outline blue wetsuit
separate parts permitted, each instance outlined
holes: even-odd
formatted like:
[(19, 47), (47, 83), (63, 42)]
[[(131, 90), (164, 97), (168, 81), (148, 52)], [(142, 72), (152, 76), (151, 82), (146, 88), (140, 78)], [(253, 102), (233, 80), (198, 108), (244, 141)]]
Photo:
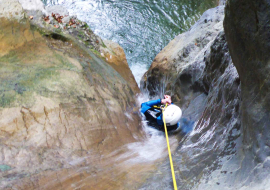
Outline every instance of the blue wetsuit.
[[(164, 131), (164, 127), (162, 115), (162, 110), (158, 109), (159, 108), (154, 108), (154, 106), (161, 106), (161, 99), (156, 99), (158, 100), (153, 100), (146, 102), (142, 103), (141, 106), (141, 113), (145, 115), (146, 119), (147, 120), (149, 125), (154, 127), (158, 129), (159, 130)], [(179, 122), (175, 125), (171, 126), (167, 126), (168, 131), (175, 130), (180, 124), (180, 122)]]

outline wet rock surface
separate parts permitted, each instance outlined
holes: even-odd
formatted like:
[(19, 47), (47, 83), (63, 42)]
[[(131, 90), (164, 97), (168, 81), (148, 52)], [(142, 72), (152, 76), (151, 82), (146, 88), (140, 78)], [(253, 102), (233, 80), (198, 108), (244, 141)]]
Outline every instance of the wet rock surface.
[[(0, 80), (1, 84), (0, 91), (0, 188), (5, 189), (173, 189), (169, 161), (164, 161), (154, 173), (155, 166), (152, 159), (148, 162), (139, 162), (137, 152), (128, 152), (129, 147), (145, 149), (144, 135), (138, 127), (141, 119), (132, 110), (135, 105), (134, 95), (138, 92), (138, 88), (128, 68), (123, 50), (120, 46), (112, 42), (103, 40), (91, 32), (89, 28), (75, 17), (63, 12), (56, 12), (60, 7), (44, 10), (37, 0), (9, 0), (1, 4), (0, 9)], [(165, 93), (172, 95), (173, 101), (183, 109), (183, 117), (181, 121), (182, 130), (177, 136), (180, 143), (173, 155), (176, 176), (179, 189), (268, 189), (269, 163), (269, 133), (268, 78), (269, 46), (268, 1), (251, 1), (229, 0), (226, 7), (225, 36), (223, 29), (224, 6), (220, 6), (207, 11), (189, 31), (178, 36), (156, 56), (149, 71), (145, 74), (141, 84), (142, 90), (153, 96), (159, 96)], [(143, 153), (149, 153), (147, 146)], [(33, 6), (25, 6), (33, 1)], [(140, 184), (147, 178), (146, 184)], [(150, 142), (151, 149), (155, 143)], [(220, 4), (226, 3), (221, 0)]]
[[(140, 118), (133, 109), (136, 105), (135, 96), (138, 91), (138, 87), (130, 84), (136, 84), (135, 80), (131, 78), (127, 82), (120, 73), (127, 75), (132, 73), (129, 69), (115, 71), (110, 64), (124, 64), (125, 57), (118, 46), (114, 59), (109, 63), (99, 52), (102, 40), (90, 47), (83, 42), (77, 41), (80, 32), (84, 31), (85, 37), (89, 30), (79, 23), (70, 32), (45, 22), (42, 10), (24, 10), (19, 1), (9, 1), (9, 10), (1, 15), (0, 30), (1, 41), (0, 56), (0, 145), (0, 171), (1, 178), (0, 189), (72, 189), (76, 188), (87, 189), (91, 188), (100, 189), (119, 188), (127, 184), (123, 179), (133, 178), (135, 174), (126, 174), (127, 167), (123, 166), (119, 167), (116, 160), (117, 155), (111, 154), (125, 144), (137, 142), (144, 138), (140, 125)], [(106, 184), (100, 182), (110, 180), (114, 174), (120, 179)], [(136, 167), (137, 174), (149, 168)], [(114, 51), (115, 46), (108, 50), (103, 46), (104, 51)], [(99, 38), (93, 34), (88, 34), (93, 38)], [(2, 6), (7, 4), (0, 4), (0, 9), (5, 10)], [(131, 171), (133, 166), (128, 166)], [(19, 16), (13, 18), (13, 14)], [(127, 152), (124, 148), (121, 152)]]
[[(246, 180), (245, 185), (251, 185), (256, 187), (256, 183), (260, 183), (264, 185), (262, 188), (268, 189), (270, 186), (262, 183), (269, 175), (269, 159), (270, 153), (269, 144), (270, 134), (269, 129), (270, 123), (269, 110), (270, 112), (269, 101), (269, 57), (270, 42), (269, 25), (270, 10), (269, 1), (256, 1), (250, 0), (246, 1), (232, 0), (228, 0), (226, 8), (226, 16), (224, 22), (224, 26), (228, 43), (232, 58), (240, 77), (241, 82), (242, 100), (242, 105), (241, 109), (242, 113), (241, 117), (243, 132), (243, 152), (239, 156), (243, 163), (239, 170), (239, 175), (242, 175), (241, 180)], [(250, 175), (243, 175), (246, 173), (250, 173)]]
[(108, 40), (103, 40), (103, 45), (100, 49), (101, 54), (100, 52), (101, 57), (104, 57), (107, 62), (118, 72), (119, 72), (124, 79), (128, 82), (130, 86), (134, 91), (135, 93), (139, 93), (140, 91), (133, 75), (130, 71), (129, 65), (128, 65), (126, 57), (123, 49), (120, 45), (115, 42)]
[(89, 27), (86, 22), (81, 21), (74, 15), (70, 15), (66, 8), (60, 5), (56, 5), (54, 6), (46, 7), (43, 11), (37, 10), (26, 10), (27, 15), (31, 15), (28, 17), (32, 24), (40, 27), (40, 31), (45, 35), (50, 36), (54, 35), (57, 39), (57, 34), (61, 34), (59, 37), (63, 34), (75, 38), (77, 42), (86, 47), (92, 52), (100, 58), (104, 59), (108, 63), (127, 81), (129, 85), (135, 93), (140, 93), (139, 89), (134, 77), (131, 72), (128, 66), (125, 54), (122, 47), (116, 43), (109, 40), (105, 40), (105, 41), (95, 34), (93, 32)]
[[(149, 70), (144, 75), (141, 82), (141, 88), (148, 91), (151, 96), (156, 94), (161, 95), (164, 93), (169, 93), (173, 95), (174, 102), (180, 104), (182, 108), (187, 108), (189, 101), (203, 92), (207, 93), (207, 90), (202, 81), (197, 80), (200, 78), (205, 67), (205, 53), (209, 48), (215, 38), (223, 28), (224, 6), (219, 6), (205, 12), (195, 25), (191, 27), (189, 31), (179, 35), (168, 44), (155, 58)], [(164, 89), (164, 85), (167, 87)], [(194, 90), (190, 90), (192, 87)]]
[[(183, 113), (182, 132), (178, 135), (180, 143), (178, 149), (173, 155), (174, 165), (178, 187), (180, 189), (215, 189), (230, 188), (234, 189), (231, 182), (236, 175), (235, 155), (240, 151), (239, 146), (241, 139), (241, 122), (240, 118), (241, 114), (240, 80), (237, 71), (232, 62), (222, 24), (223, 24), (224, 7), (221, 6), (207, 11), (193, 27), (189, 31), (178, 36), (156, 56), (152, 64), (150, 69), (145, 75), (141, 83), (144, 90), (154, 96), (160, 92), (171, 94), (174, 102), (183, 108)], [(165, 162), (160, 166), (158, 170), (141, 189), (173, 189), (169, 163)]]

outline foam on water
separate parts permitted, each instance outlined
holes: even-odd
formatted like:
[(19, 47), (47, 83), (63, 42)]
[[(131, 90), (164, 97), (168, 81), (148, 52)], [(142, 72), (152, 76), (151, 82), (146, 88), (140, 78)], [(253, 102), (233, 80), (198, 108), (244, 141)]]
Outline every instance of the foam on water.
[(80, 20), (87, 22), (91, 29), (98, 35), (104, 39), (108, 39), (116, 42), (123, 47), (127, 57), (127, 61), (133, 73), (138, 84), (142, 76), (148, 68), (157, 54), (177, 35), (184, 31), (188, 30), (191, 25), (195, 22), (206, 9), (215, 5), (214, 0), (205, 0), (201, 1), (195, 0), (162, 0), (158, 1), (152, 0), (128, 0), (124, 1), (120, 0), (109, 1), (101, 0), (41, 0), (48, 6), (60, 4), (67, 8), (71, 15), (77, 15)]
[(39, 0), (19, 0), (19, 1), (22, 6), (24, 10), (39, 10), (43, 12), (43, 13), (47, 12), (45, 10), (44, 4)]
[(130, 68), (134, 76), (136, 81), (140, 88), (140, 81), (141, 79), (144, 74), (148, 69), (147, 65), (143, 64), (134, 64), (130, 66)]
[[(147, 125), (147, 123), (146, 119), (142, 116), (142, 126), (146, 136), (145, 140), (141, 142), (137, 142), (128, 144), (126, 146), (129, 151), (127, 153), (123, 154), (118, 158), (121, 159), (130, 158), (125, 161), (130, 164), (134, 163), (144, 163), (156, 161), (160, 159), (164, 158), (168, 156), (167, 151), (167, 145), (165, 136), (164, 132), (162, 132), (152, 127)], [(141, 94), (137, 99), (138, 103), (140, 104), (144, 102), (149, 101), (149, 96), (146, 94)], [(174, 136), (170, 136), (172, 137), (169, 137), (170, 144), (173, 150), (177, 147), (177, 140)]]

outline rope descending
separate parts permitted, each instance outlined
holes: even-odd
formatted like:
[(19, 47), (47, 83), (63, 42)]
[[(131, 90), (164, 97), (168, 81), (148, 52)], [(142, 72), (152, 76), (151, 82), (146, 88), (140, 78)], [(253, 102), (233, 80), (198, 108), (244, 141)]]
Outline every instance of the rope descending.
[(177, 190), (177, 186), (175, 176), (174, 168), (171, 154), (169, 141), (168, 136), (167, 128), (166, 125), (165, 118), (163, 113), (167, 106), (167, 104), (163, 107), (161, 107), (162, 111), (163, 120), (164, 126), (166, 137), (167, 144), (169, 157), (170, 161), (171, 170), (172, 174), (174, 189), (175, 190)]

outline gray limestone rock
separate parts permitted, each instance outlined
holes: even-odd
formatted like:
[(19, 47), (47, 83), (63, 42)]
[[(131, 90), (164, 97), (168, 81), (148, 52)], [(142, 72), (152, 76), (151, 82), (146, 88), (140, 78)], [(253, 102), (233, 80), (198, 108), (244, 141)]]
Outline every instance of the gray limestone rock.
[[(161, 96), (165, 93), (169, 93), (173, 95), (173, 99), (183, 107), (186, 108), (189, 102), (201, 92), (206, 92), (201, 83), (195, 83), (201, 76), (205, 66), (204, 59), (205, 53), (210, 47), (216, 37), (223, 28), (224, 6), (220, 6), (206, 11), (190, 30), (179, 35), (166, 46), (155, 58), (149, 70), (145, 73), (140, 85), (142, 89), (148, 91), (151, 96)], [(198, 89), (194, 91), (189, 91), (190, 88)], [(166, 88), (164, 88), (164, 84), (166, 84)]]
[[(184, 70), (176, 85), (182, 86), (187, 93), (184, 97), (189, 96), (193, 91), (193, 96), (184, 112), (181, 124), (182, 132), (179, 136), (180, 141), (178, 150), (173, 154), (173, 158), (176, 174), (177, 183), (179, 189), (213, 189), (212, 184), (223, 182), (225, 176), (218, 176), (225, 170), (231, 172), (226, 166), (223, 168), (220, 160), (230, 158), (235, 155), (237, 150), (236, 145), (240, 138), (240, 108), (241, 104), (240, 93), (240, 82), (238, 74), (232, 62), (226, 40), (224, 31), (220, 31), (209, 48), (205, 52), (204, 58), (200, 62), (194, 63)], [(165, 162), (158, 169), (159, 173), (150, 178), (146, 184), (141, 187), (141, 190), (159, 189), (161, 187), (168, 190), (171, 186), (171, 179), (169, 162)], [(182, 133), (189, 128), (192, 123), (194, 123), (192, 132), (186, 136)], [(199, 64), (205, 66), (199, 70)], [(223, 183), (224, 188), (230, 185)], [(194, 88), (197, 84), (201, 88)], [(180, 91), (172, 91), (176, 94)]]
[(18, 0), (10, 0), (8, 1), (4, 0), (0, 0), (0, 18), (3, 17), (10, 19), (14, 19), (19, 20), (23, 19), (25, 16), (24, 11), (22, 6), (19, 2)]
[[(231, 166), (235, 164), (233, 161), (223, 165), (222, 160), (228, 160), (235, 156), (240, 150), (238, 146), (241, 140), (241, 122), (240, 118), (241, 114), (241, 100), (240, 96), (241, 92), (241, 85), (239, 76), (230, 56), (229, 50), (223, 28), (223, 6), (221, 6), (207, 11), (193, 27), (188, 31), (178, 36), (156, 56), (149, 70), (144, 76), (141, 87), (147, 92), (154, 96), (164, 93), (172, 95), (174, 103), (180, 105), (183, 111), (183, 116), (181, 124), (181, 128), (182, 132), (179, 136), (180, 141), (178, 149), (173, 156), (176, 173), (177, 182), (179, 189), (209, 189), (214, 188), (212, 184), (218, 185), (222, 182), (223, 188), (230, 188), (232, 180), (237, 175), (225, 176), (221, 175), (225, 171), (227, 173), (236, 171)], [(157, 189), (161, 187), (168, 190), (171, 186), (171, 176), (169, 172), (170, 168), (169, 163), (165, 162), (160, 166), (159, 170), (163, 175), (157, 174), (152, 177), (148, 181), (141, 189)], [(193, 132), (185, 135), (188, 130)]]
[[(228, 0), (226, 8), (226, 16), (224, 22), (224, 27), (231, 55), (240, 77), (241, 82), (242, 100), (242, 116), (243, 140), (243, 145), (242, 149), (243, 153), (239, 158), (243, 164), (239, 172), (248, 185), (252, 183), (256, 186), (256, 182), (261, 183), (261, 181), (269, 176), (269, 162), (270, 150), (269, 146), (270, 138), (270, 132), (269, 128), (270, 124), (270, 82), (269, 78), (270, 74), (270, 32), (269, 34), (270, 27), (269, 23), (270, 13), (270, 0)], [(262, 189), (266, 188), (268, 183), (266, 183)], [(245, 173), (251, 173), (248, 175)]]
[[(270, 95), (269, 91), (270, 61), (270, 27), (269, 23), (270, 13), (270, 0), (264, 0), (227, 0), (226, 5), (224, 25), (225, 35), (222, 26), (218, 27), (215, 35), (210, 35), (216, 25), (205, 27), (211, 21), (215, 14), (210, 14), (207, 19), (202, 20), (205, 15), (187, 32), (178, 36), (155, 58), (150, 69), (144, 76), (141, 86), (153, 96), (165, 93), (173, 95), (173, 100), (184, 108), (183, 116), (187, 120), (195, 121), (192, 133), (187, 136), (180, 136), (180, 147), (173, 156), (178, 186), (182, 189), (269, 189), (269, 171), (270, 165), (269, 161), (270, 153), (269, 143), (270, 135), (269, 129), (270, 123)], [(158, 170), (164, 175), (155, 174), (141, 189), (157, 189), (161, 187), (169, 189), (171, 185), (169, 162), (165, 162)], [(201, 49), (197, 48), (199, 44), (203, 45)]]

